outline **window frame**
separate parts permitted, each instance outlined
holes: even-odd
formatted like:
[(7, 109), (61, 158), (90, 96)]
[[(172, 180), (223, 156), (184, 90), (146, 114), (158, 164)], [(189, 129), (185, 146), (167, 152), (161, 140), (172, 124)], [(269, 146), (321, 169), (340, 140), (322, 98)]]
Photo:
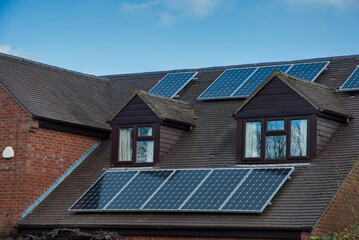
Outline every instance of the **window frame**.
[[(113, 152), (112, 150), (111, 165), (113, 167), (144, 166), (152, 166), (159, 161), (159, 137), (160, 131), (159, 133), (160, 128), (159, 123), (152, 123), (148, 124), (141, 124), (119, 125), (113, 126), (112, 137), (114, 139), (112, 149), (116, 149)], [(119, 133), (121, 128), (133, 128), (132, 157), (132, 161), (118, 161), (119, 153)], [(153, 161), (151, 162), (140, 163), (136, 162), (137, 160), (137, 141), (154, 141), (154, 146)], [(152, 127), (152, 136), (138, 136), (140, 126), (141, 127)]]
[[(313, 146), (316, 142), (316, 130), (311, 128), (314, 127), (316, 119), (312, 116), (305, 115), (307, 116), (297, 116), (275, 117), (251, 118), (245, 119), (247, 118), (238, 119), (238, 127), (237, 156), (237, 160), (241, 163), (280, 163), (303, 162), (308, 162), (314, 157), (315, 147)], [(306, 156), (290, 156), (291, 130), (291, 120), (307, 120), (307, 147)], [(252, 157), (245, 157), (245, 152), (246, 126), (246, 122), (261, 122), (261, 150), (260, 157), (250, 158)], [(266, 159), (266, 136), (280, 136), (282, 135), (286, 136), (286, 158), (282, 159)], [(285, 120), (284, 130), (268, 130), (268, 121), (277, 121), (280, 120)]]

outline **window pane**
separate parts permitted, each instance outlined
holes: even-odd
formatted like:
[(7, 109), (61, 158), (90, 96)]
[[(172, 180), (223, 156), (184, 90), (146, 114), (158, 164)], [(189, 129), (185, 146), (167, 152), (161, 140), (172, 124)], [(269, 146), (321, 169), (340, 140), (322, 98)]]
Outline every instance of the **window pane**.
[(118, 161), (132, 161), (132, 157), (133, 141), (133, 128), (122, 128), (120, 129), (119, 146), (119, 154)]
[(293, 156), (307, 156), (307, 119), (303, 119), (301, 120), (292, 120), (291, 123), (291, 136), (290, 151), (290, 155)]
[(139, 127), (138, 136), (152, 136), (152, 127)]
[(285, 128), (284, 129), (285, 121), (283, 120), (279, 120), (277, 121), (268, 121), (267, 124), (267, 130), (269, 131), (280, 130), (284, 130)]
[(245, 146), (245, 157), (260, 157), (261, 151), (261, 122), (246, 122), (246, 127)]
[(286, 157), (286, 137), (285, 135), (281, 135), (279, 136), (266, 136), (266, 159), (285, 159)]
[(154, 150), (154, 141), (137, 141), (137, 149), (136, 162), (138, 163), (142, 163), (153, 162)]

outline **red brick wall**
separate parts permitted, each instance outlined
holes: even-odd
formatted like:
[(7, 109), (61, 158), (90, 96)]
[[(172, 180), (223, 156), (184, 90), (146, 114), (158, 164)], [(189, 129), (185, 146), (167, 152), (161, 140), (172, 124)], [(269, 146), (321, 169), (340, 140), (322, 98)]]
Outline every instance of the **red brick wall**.
[[(4, 89), (0, 87), (0, 232), (14, 224), (19, 220), (22, 212), (35, 200), (82, 155), (95, 143), (97, 139), (90, 137), (39, 128), (37, 120), (33, 120), (14, 100)], [(15, 157), (9, 161), (2, 158), (2, 152), (6, 146), (12, 146), (15, 152)]]
[(311, 233), (309, 232), (301, 232), (301, 240), (310, 240), (311, 238)]
[(312, 233), (313, 236), (321, 236), (324, 234), (329, 234), (335, 232), (340, 232), (346, 229), (350, 229), (351, 226), (359, 223), (359, 165), (357, 164), (355, 168), (348, 177), (331, 203), (316, 225)]

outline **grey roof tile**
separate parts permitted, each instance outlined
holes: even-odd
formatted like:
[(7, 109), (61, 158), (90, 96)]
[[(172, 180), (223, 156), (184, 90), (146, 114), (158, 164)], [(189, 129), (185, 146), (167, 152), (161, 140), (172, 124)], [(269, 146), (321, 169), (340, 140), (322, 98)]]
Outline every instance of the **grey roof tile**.
[[(310, 230), (314, 225), (328, 205), (338, 190), (338, 180), (342, 181), (353, 168), (353, 161), (359, 154), (359, 102), (356, 98), (350, 98), (348, 93), (336, 93), (341, 103), (353, 116), (348, 125), (342, 124), (329, 142), (315, 159), (308, 165), (296, 166), (290, 180), (285, 183), (272, 202), (262, 214), (207, 214), (185, 213), (93, 213), (89, 214), (73, 213), (67, 210), (83, 193), (110, 165), (110, 156), (111, 140), (106, 141), (92, 154), (30, 214), (24, 219), (19, 222), (19, 228), (34, 227), (62, 226), (77, 227), (81, 226), (94, 227), (149, 228), (174, 228), (185, 227), (193, 229), (213, 228), (230, 229), (277, 229)], [(236, 121), (231, 115), (244, 101), (240, 100), (196, 101), (197, 97), (224, 71), (226, 67), (216, 67), (216, 68), (196, 69), (198, 79), (185, 88), (181, 94), (181, 100), (189, 102), (198, 118), (196, 125), (191, 132), (186, 133), (156, 166), (161, 168), (222, 167), (235, 167), (236, 141)], [(146, 91), (156, 84), (167, 72), (134, 74), (109, 76), (112, 94), (117, 106), (122, 106), (135, 89), (141, 88)], [(331, 60), (327, 70), (320, 75), (316, 82), (330, 87), (337, 88), (343, 83), (359, 63), (358, 55), (345, 57), (314, 59), (308, 61)], [(327, 91), (310, 86), (310, 91), (314, 93)], [(312, 100), (318, 106), (322, 105), (323, 98)], [(329, 109), (339, 111), (343, 109), (336, 104)], [(309, 86), (297, 84), (295, 88), (307, 89)], [(235, 67), (247, 67), (252, 65), (243, 65)], [(336, 173), (339, 168), (342, 174)]]
[(110, 82), (106, 79), (74, 72), (4, 54), (0, 54), (0, 82), (21, 105), (26, 109), (28, 113), (34, 117), (43, 118), (66, 123), (94, 128), (109, 129), (109, 126), (106, 121), (113, 111), (110, 90), (109, 88)]

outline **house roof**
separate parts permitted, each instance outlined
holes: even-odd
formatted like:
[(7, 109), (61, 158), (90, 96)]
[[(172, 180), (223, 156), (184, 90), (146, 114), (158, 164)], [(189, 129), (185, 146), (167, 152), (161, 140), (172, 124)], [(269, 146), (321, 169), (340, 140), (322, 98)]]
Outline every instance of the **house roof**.
[(274, 71), (268, 78), (268, 79), (264, 82), (248, 97), (234, 114), (234, 115), (238, 113), (246, 104), (250, 102), (255, 95), (262, 89), (275, 77), (277, 77), (290, 87), (307, 101), (315, 108), (320, 112), (328, 113), (342, 117), (346, 118), (350, 118), (351, 114), (343, 105), (336, 94), (334, 89), (325, 85), (301, 79), (279, 71)]
[(171, 99), (169, 98), (149, 93), (145, 91), (136, 90), (133, 94), (123, 106), (111, 117), (109, 121), (111, 121), (116, 117), (118, 113), (122, 111), (125, 106), (136, 96), (139, 96), (151, 109), (159, 118), (163, 120), (172, 121), (189, 125), (194, 126), (196, 121), (196, 117), (194, 114), (194, 110), (190, 108), (189, 103), (183, 101)]
[[(359, 155), (359, 142), (356, 138), (359, 134), (359, 102), (356, 97), (352, 97), (347, 93), (334, 93), (341, 103), (351, 114), (352, 118), (347, 126), (342, 124), (325, 147), (310, 164), (303, 164), (293, 165), (295, 169), (290, 180), (285, 183), (273, 200), (271, 205), (261, 214), (159, 213), (75, 213), (67, 210), (110, 165), (110, 156), (111, 140), (106, 140), (30, 214), (18, 223), (20, 229), (63, 226), (76, 227), (115, 227), (123, 229), (130, 228), (172, 229), (176, 228), (199, 229), (246, 229), (311, 230), (335, 195), (338, 189), (338, 182), (344, 179), (353, 167), (353, 159)], [(236, 149), (236, 133), (237, 121), (231, 116), (245, 101), (240, 99), (205, 101), (197, 101), (197, 97), (228, 67), (213, 67), (215, 68), (196, 69), (198, 79), (182, 91), (180, 99), (190, 103), (198, 118), (196, 125), (191, 132), (185, 134), (154, 168), (205, 168), (228, 167), (247, 167), (244, 165), (237, 165), (235, 161)], [(168, 72), (145, 73), (108, 76), (111, 92), (114, 100), (118, 106), (122, 106), (130, 96), (130, 92), (140, 87), (147, 92)], [(327, 68), (317, 79), (316, 82), (337, 89), (342, 85), (359, 63), (359, 55), (351, 56), (303, 60), (299, 62), (331, 61)], [(317, 108), (322, 107), (323, 100), (312, 97), (314, 93), (327, 91), (325, 87), (299, 83), (283, 75), (290, 86), (301, 91), (312, 91), (308, 98)], [(288, 62), (232, 66), (230, 67), (244, 67), (291, 63), (295, 62)], [(340, 112), (336, 107), (330, 105), (330, 109)]]
[(21, 106), (26, 112), (34, 118), (46, 119), (69, 124), (108, 130), (110, 126), (105, 122), (113, 112), (108, 79), (75, 72), (55, 67), (0, 53), (0, 83)]

